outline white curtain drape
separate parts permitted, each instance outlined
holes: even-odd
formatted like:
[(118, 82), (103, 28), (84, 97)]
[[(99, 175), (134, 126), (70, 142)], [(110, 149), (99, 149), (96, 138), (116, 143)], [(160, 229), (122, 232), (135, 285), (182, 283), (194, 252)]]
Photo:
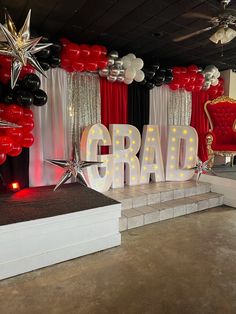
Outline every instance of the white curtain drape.
[(48, 101), (46, 105), (42, 107), (37, 107), (33, 106), (35, 126), (33, 132), (35, 139), (34, 145), (30, 148), (30, 161), (29, 172), (30, 186), (37, 186), (57, 184), (63, 170), (44, 161), (47, 159), (66, 159), (71, 158), (72, 148), (72, 143), (76, 142), (79, 143), (81, 132), (84, 127), (90, 124), (100, 122), (100, 90), (99, 79), (96, 75), (84, 74), (69, 74), (60, 68), (47, 70), (47, 78), (40, 76), (41, 82), (41, 88), (48, 94)]
[(172, 92), (168, 86), (163, 85), (160, 87), (154, 87), (150, 92), (150, 103), (149, 124), (157, 124), (159, 127), (161, 144), (163, 159), (164, 163), (166, 160), (167, 149), (168, 129), (168, 125), (190, 125), (192, 107), (192, 103), (191, 92), (187, 92), (183, 90)]

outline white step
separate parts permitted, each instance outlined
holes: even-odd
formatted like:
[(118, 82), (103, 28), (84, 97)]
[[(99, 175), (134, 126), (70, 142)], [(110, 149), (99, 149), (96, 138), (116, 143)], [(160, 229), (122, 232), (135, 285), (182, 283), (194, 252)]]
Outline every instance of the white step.
[(211, 188), (210, 184), (201, 182), (197, 183), (194, 181), (187, 181), (183, 182), (170, 182), (152, 183), (144, 185), (134, 186), (125, 186), (124, 188), (116, 189), (112, 189), (103, 194), (122, 203), (122, 209), (120, 221), (120, 231), (122, 231), (165, 220), (188, 214), (214, 207), (219, 206), (223, 204), (223, 196), (219, 194), (210, 192)]
[(208, 193), (197, 195), (169, 201), (154, 204), (135, 208), (127, 209), (122, 211), (122, 215), (120, 219), (120, 231), (122, 231), (142, 226), (147, 224), (154, 223), (165, 220), (193, 213), (199, 211), (214, 207), (219, 206), (223, 204), (223, 196), (216, 193), (208, 192)]

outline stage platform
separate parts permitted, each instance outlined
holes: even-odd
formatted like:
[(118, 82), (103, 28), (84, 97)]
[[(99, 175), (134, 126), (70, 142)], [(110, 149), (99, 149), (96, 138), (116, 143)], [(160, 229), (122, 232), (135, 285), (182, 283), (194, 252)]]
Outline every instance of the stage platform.
[(36, 269), (109, 248), (120, 245), (121, 239), (119, 228), (119, 220), (121, 213), (121, 204), (95, 191), (77, 184), (66, 184), (60, 189), (53, 193), (53, 186), (25, 189), (14, 194), (2, 195), (0, 197), (0, 280)]

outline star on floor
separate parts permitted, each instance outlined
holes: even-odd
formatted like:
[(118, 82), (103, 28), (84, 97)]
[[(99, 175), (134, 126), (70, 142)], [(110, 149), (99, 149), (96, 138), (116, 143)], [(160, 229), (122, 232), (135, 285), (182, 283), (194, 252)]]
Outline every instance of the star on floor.
[(1, 54), (13, 57), (11, 69), (11, 87), (14, 87), (18, 78), (22, 68), (27, 64), (27, 62), (43, 75), (45, 76), (44, 71), (37, 60), (34, 56), (34, 54), (47, 47), (51, 45), (51, 43), (39, 43), (42, 37), (30, 38), (30, 26), (31, 10), (29, 10), (28, 14), (24, 23), (22, 27), (18, 33), (15, 26), (15, 25), (6, 9), (5, 12), (5, 25), (0, 23), (0, 29), (6, 40), (0, 42), (0, 54)]
[(197, 175), (196, 178), (196, 182), (199, 182), (201, 174), (204, 173), (210, 173), (214, 175), (215, 175), (211, 167), (213, 157), (210, 158), (204, 162), (202, 162), (198, 157), (196, 165), (190, 169), (194, 169)]
[(74, 144), (73, 149), (72, 159), (70, 160), (50, 159), (45, 160), (50, 163), (59, 167), (64, 168), (64, 172), (56, 186), (55, 185), (54, 191), (58, 189), (61, 185), (68, 181), (71, 177), (73, 177), (81, 184), (85, 186), (89, 186), (89, 184), (86, 179), (83, 172), (83, 169), (90, 166), (102, 164), (102, 162), (92, 161), (81, 161), (79, 156), (79, 152), (76, 144)]

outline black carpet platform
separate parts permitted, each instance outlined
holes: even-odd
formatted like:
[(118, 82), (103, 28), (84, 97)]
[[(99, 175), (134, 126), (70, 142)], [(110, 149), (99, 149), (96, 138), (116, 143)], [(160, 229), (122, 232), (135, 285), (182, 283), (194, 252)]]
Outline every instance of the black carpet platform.
[(54, 186), (50, 186), (31, 188), (25, 189), (13, 194), (4, 194), (0, 195), (0, 226), (10, 224), (55, 216), (81, 211), (92, 209), (95, 208), (117, 204), (119, 203), (107, 197), (100, 193), (76, 183), (72, 184), (66, 184), (56, 191), (53, 191)]

